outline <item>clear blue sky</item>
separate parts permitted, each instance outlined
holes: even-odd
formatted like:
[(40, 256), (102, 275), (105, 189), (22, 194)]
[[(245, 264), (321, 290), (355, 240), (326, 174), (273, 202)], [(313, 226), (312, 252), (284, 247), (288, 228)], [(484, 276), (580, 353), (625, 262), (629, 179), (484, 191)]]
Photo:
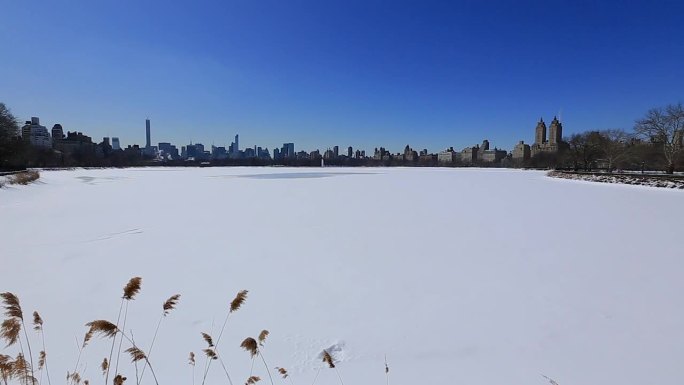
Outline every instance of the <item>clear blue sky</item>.
[(98, 1), (3, 1), (0, 28), (0, 98), (22, 121), (37, 115), (47, 127), (60, 122), (66, 130), (80, 130), (100, 141), (103, 136), (119, 136), (124, 144), (144, 144), (145, 117), (152, 119), (152, 142), (169, 141), (180, 146), (192, 141), (225, 146), (239, 132), (242, 147), (256, 144), (270, 148), (292, 140), (297, 150), (350, 145), (367, 149), (383, 145), (396, 152), (405, 145), (437, 151), (448, 146), (462, 148), (488, 138), (492, 145), (509, 149), (520, 139), (532, 143), (534, 125), (541, 115), (548, 121), (561, 110), (566, 134), (590, 129), (631, 128), (635, 119), (651, 107), (684, 101), (684, 1), (468, 1), (336, 0)]

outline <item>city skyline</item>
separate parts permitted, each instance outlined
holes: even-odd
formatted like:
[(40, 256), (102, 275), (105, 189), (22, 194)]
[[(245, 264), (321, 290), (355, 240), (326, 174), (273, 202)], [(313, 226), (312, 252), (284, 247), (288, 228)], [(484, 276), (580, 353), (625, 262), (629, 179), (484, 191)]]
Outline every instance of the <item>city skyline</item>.
[(578, 3), (574, 2), (420, 2), (344, 1), (284, 3), (270, 0), (255, 2), (201, 2), (190, 6), (177, 2), (105, 2), (96, 5), (80, 0), (68, 4), (12, 2), (6, 5), (0, 32), (8, 54), (0, 64), (0, 97), (22, 121), (36, 115), (71, 130), (86, 131), (96, 138), (118, 136), (123, 143), (145, 143), (138, 122), (148, 116), (160, 130), (159, 141), (186, 143), (193, 141), (227, 144), (236, 131), (251, 143), (273, 146), (289, 140), (304, 148), (323, 148), (336, 144), (370, 149), (377, 145), (400, 150), (406, 143), (435, 152), (445, 146), (462, 146), (488, 138), (503, 148), (511, 148), (521, 139), (531, 143), (530, 122), (560, 114), (568, 133), (616, 128), (630, 129), (645, 110), (681, 101), (684, 72), (681, 46), (684, 36), (677, 15), (684, 13), (684, 4), (675, 1)]
[[(212, 143), (207, 145), (204, 141), (191, 141), (186, 143), (163, 140), (155, 142), (151, 119), (145, 118), (144, 144), (137, 142), (128, 143), (121, 140), (119, 136), (110, 135), (103, 137), (103, 141), (112, 140), (112, 145), (115, 150), (127, 147), (138, 147), (144, 153), (151, 156), (156, 155), (151, 150), (157, 150), (161, 147), (173, 146), (179, 152), (187, 146), (199, 145), (210, 149), (219, 148), (226, 152), (229, 157), (238, 157), (243, 151), (253, 149), (257, 155), (257, 148), (267, 150), (273, 155), (273, 150), (279, 151), (281, 145), (265, 146), (254, 144), (240, 148), (239, 143), (239, 133), (235, 134), (228, 146), (223, 143)], [(298, 151), (327, 153), (334, 151), (336, 157), (344, 154), (339, 151), (339, 144), (326, 145), (320, 147), (306, 148), (298, 147), (296, 152), (292, 141), (283, 141), (282, 148), (288, 148), (288, 154), (293, 157)], [(73, 130), (66, 128), (60, 123), (47, 123), (43, 120), (45, 124), (54, 126), (51, 130), (46, 126), (41, 126), (46, 130), (46, 134), (52, 133), (52, 139), (61, 139), (68, 133), (83, 134), (93, 139), (93, 143), (98, 143), (99, 138), (86, 131)], [(353, 153), (357, 150), (371, 153), (380, 149), (393, 155), (400, 153), (402, 149), (408, 149), (412, 144), (408, 142), (405, 146), (396, 149), (380, 144), (368, 148), (351, 146), (343, 143), (342, 148), (347, 148), (347, 157), (351, 158), (349, 151)], [(535, 139), (531, 142), (526, 139), (520, 139), (510, 149), (502, 146), (491, 146), (495, 149), (513, 153), (516, 147), (523, 143), (527, 145), (539, 142), (539, 124), (544, 122), (542, 117), (535, 128), (536, 132)], [(421, 147), (421, 152), (433, 154), (447, 150), (455, 150), (469, 149), (480, 144), (447, 145), (435, 150)], [(41, 118), (33, 115), (31, 118), (24, 121), (20, 126), (25, 127), (32, 125), (37, 125)], [(561, 123), (555, 114), (552, 121)], [(486, 137), (487, 149), (489, 149), (490, 140)], [(559, 131), (559, 139), (563, 135)], [(54, 133), (59, 132), (59, 137)]]

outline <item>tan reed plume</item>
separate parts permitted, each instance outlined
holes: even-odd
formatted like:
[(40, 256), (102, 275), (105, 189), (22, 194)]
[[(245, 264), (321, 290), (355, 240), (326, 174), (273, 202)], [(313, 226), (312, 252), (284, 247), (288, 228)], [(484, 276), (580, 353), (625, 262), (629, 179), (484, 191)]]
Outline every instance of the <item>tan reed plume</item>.
[(93, 330), (91, 329), (89, 329), (86, 333), (83, 341), (82, 348), (85, 348), (88, 343), (91, 339), (93, 335)]
[(118, 374), (114, 377), (113, 384), (116, 385), (123, 385), (127, 378), (119, 374)]
[(322, 354), (323, 356), (322, 358), (323, 362), (327, 363), (330, 369), (331, 368), (335, 368), (335, 366), (333, 358), (327, 350), (323, 350)]
[(10, 356), (6, 355), (0, 354), (0, 378), (6, 383), (8, 383), (8, 378), (12, 375), (13, 371), (13, 364)]
[(231, 303), (230, 306), (230, 313), (237, 311), (242, 305), (245, 301), (247, 297), (248, 292), (247, 290), (243, 290), (239, 292), (238, 293)]
[(250, 337), (248, 337), (242, 342), (240, 346), (251, 354), (251, 357), (255, 357), (258, 353), (258, 344), (256, 340)]
[(288, 378), (289, 374), (285, 368), (279, 367), (277, 367), (275, 368), (282, 377), (284, 379)]
[(214, 360), (218, 359), (218, 357), (214, 350), (209, 348), (207, 349), (203, 349), (203, 351), (208, 358), (212, 360)]
[(135, 277), (130, 279), (128, 283), (125, 286), (123, 290), (123, 298), (127, 300), (131, 300), (137, 295), (141, 288), (141, 284), (142, 278), (140, 277)]
[(31, 375), (32, 371), (31, 365), (29, 364), (22, 353), (19, 353), (15, 359), (12, 365), (13, 375), (15, 378), (19, 379), (19, 383), (28, 384), (37, 384), (37, 379)]
[(261, 377), (255, 376), (250, 376), (247, 380), (245, 384), (246, 385), (251, 385), (255, 384), (262, 379), (259, 378)]
[(117, 326), (110, 322), (105, 320), (96, 320), (90, 322), (85, 325), (91, 328), (90, 329), (91, 334), (98, 333), (105, 337), (114, 337), (119, 330)]
[(267, 330), (262, 330), (259, 335), (258, 337), (259, 345), (262, 346), (265, 342), (265, 341), (269, 334), (269, 331)]
[(201, 334), (203, 338), (207, 343), (209, 347), (214, 347), (213, 340), (211, 336), (209, 334), (202, 332)]
[(189, 361), (188, 363), (193, 366), (195, 366), (195, 356), (194, 352), (190, 352), (189, 357)]
[(1, 297), (5, 308), (5, 315), (9, 317), (16, 317), (23, 321), (23, 313), (19, 301), (18, 297), (12, 293), (8, 292), (0, 293), (0, 299)]
[(75, 372), (68, 375), (68, 379), (73, 383), (76, 384), (80, 384), (81, 380), (81, 377), (79, 373)]
[(21, 328), (21, 322), (16, 318), (8, 318), (3, 321), (0, 327), (0, 337), (7, 342), (7, 347), (14, 345), (18, 341)]
[(169, 312), (174, 309), (178, 302), (180, 297), (180, 294), (175, 294), (165, 301), (163, 305), (163, 314), (164, 316), (168, 315)]
[(89, 385), (89, 380), (84, 380), (83, 383), (85, 385)]
[(41, 317), (37, 311), (34, 311), (33, 314), (33, 318), (34, 330), (38, 331), (42, 331), (43, 321)]
[(46, 355), (45, 351), (40, 351), (39, 353), (38, 368), (39, 370), (43, 368), (45, 364), (46, 356)]
[(129, 353), (130, 356), (133, 363), (138, 361), (145, 360), (146, 356), (142, 350), (141, 350), (135, 346), (134, 346), (125, 350), (125, 352)]
[(105, 357), (102, 362), (100, 366), (101, 371), (102, 369), (103, 376), (105, 375), (109, 367), (109, 363), (107, 358)]

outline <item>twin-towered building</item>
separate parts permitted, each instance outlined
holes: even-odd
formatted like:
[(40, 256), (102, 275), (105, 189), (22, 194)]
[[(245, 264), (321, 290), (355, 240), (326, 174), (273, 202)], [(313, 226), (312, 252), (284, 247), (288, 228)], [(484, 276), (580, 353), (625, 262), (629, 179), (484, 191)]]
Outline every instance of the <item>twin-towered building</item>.
[(547, 126), (541, 117), (535, 129), (535, 141), (531, 146), (521, 141), (515, 146), (512, 152), (512, 158), (516, 160), (521, 160), (525, 161), (538, 154), (543, 153), (553, 153), (557, 152), (562, 141), (562, 124), (555, 115), (548, 129), (549, 133), (548, 141), (547, 138)]
[(549, 127), (549, 134), (548, 141), (546, 136), (547, 130), (546, 124), (541, 117), (535, 129), (535, 142), (531, 147), (531, 157), (539, 153), (546, 152), (554, 153), (558, 151), (560, 143), (562, 142), (562, 125), (555, 115)]

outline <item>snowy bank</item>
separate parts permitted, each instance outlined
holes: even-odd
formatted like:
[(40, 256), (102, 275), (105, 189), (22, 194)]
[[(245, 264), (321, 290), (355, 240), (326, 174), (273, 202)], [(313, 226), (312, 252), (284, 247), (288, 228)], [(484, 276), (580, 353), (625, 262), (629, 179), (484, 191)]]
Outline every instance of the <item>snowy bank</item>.
[(609, 174), (587, 173), (579, 173), (559, 171), (550, 171), (547, 175), (551, 177), (566, 179), (588, 181), (594, 182), (611, 183), (634, 185), (675, 189), (684, 189), (684, 178), (680, 177), (656, 176), (646, 176), (634, 174)]

